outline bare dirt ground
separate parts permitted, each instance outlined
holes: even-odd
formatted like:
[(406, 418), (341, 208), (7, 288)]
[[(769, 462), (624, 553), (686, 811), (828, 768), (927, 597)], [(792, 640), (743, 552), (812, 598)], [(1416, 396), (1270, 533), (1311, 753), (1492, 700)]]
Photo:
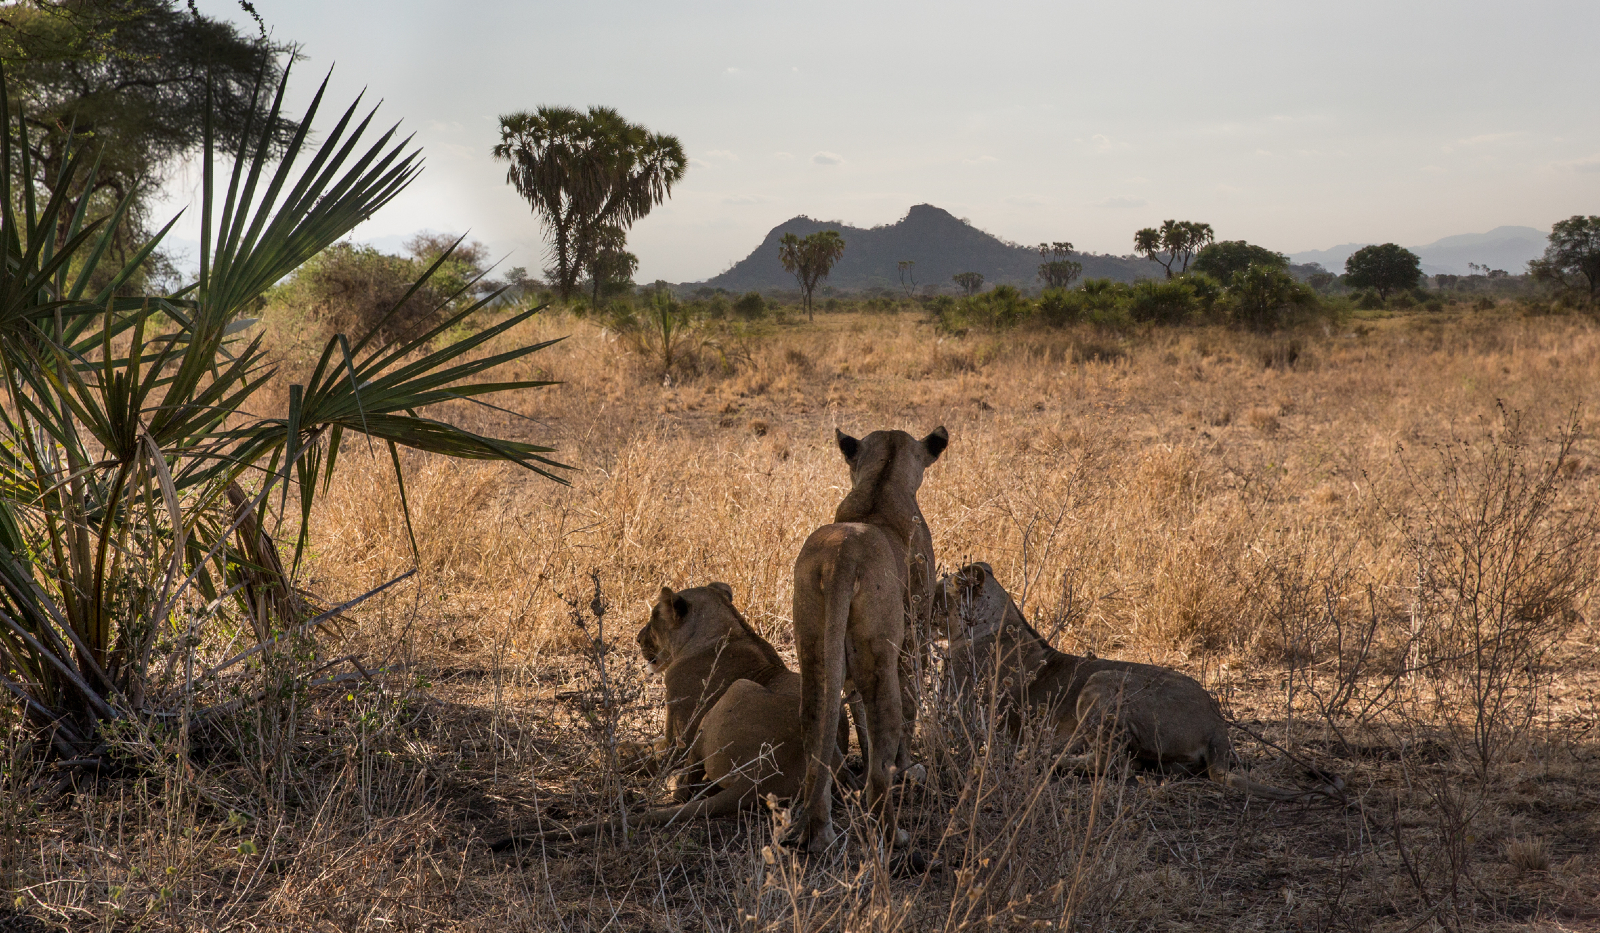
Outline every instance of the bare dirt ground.
[[(1290, 338), (1195, 329), (1122, 335), (1087, 330), (942, 337), (912, 316), (825, 316), (813, 325), (701, 331), (682, 347), (688, 361), (663, 378), (658, 347), (560, 315), (536, 323), (536, 334), (571, 338), (531, 358), (528, 370), (563, 382), (487, 409), (462, 405), (440, 416), (553, 446), (572, 468), (569, 488), (506, 468), (403, 455), (415, 555), (387, 456), (349, 446), (314, 527), (305, 585), (328, 605), (418, 567), (416, 576), (360, 607), (311, 652), (275, 659), (258, 676), (281, 687), (264, 706), (148, 738), (170, 746), (169, 766), (110, 775), (58, 797), (15, 742), (0, 817), (0, 929), (615, 930), (1600, 930), (1599, 641), (1594, 595), (1600, 443), (1589, 427), (1600, 369), (1600, 331), (1587, 319), (1448, 312), (1363, 320)], [(903, 789), (903, 819), (938, 870), (894, 878), (847, 799), (837, 813), (857, 834), (836, 857), (805, 863), (772, 848), (770, 815), (492, 853), (484, 842), (514, 827), (563, 824), (647, 806), (663, 783), (608, 767), (607, 742), (658, 733), (660, 689), (646, 678), (631, 642), (657, 589), (727, 581), (747, 618), (790, 659), (790, 570), (801, 541), (831, 515), (849, 480), (831, 434), (897, 427), (921, 434), (942, 423), (952, 440), (919, 495), (943, 566), (984, 559), (1060, 649), (1171, 665), (1201, 680), (1249, 732), (1235, 734), (1240, 767), (1273, 784), (1304, 784), (1306, 764), (1344, 776), (1347, 802), (1268, 804), (1204, 782), (1146, 774), (1052, 775), (1048, 750), (991, 733), (989, 716), (953, 704), (931, 671), (915, 751), (929, 777)], [(310, 346), (278, 334), (290, 378)], [(362, 676), (305, 688), (326, 663)], [(589, 608), (598, 579), (604, 619)]]

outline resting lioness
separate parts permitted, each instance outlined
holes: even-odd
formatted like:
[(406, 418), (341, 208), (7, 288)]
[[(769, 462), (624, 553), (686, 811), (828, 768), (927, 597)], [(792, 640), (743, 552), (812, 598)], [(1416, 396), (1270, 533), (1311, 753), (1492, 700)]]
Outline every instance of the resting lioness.
[(936, 636), (949, 638), (948, 666), (958, 690), (967, 691), (993, 677), (1014, 736), (1026, 715), (1043, 716), (1058, 745), (1093, 746), (1091, 754), (1067, 760), (1069, 764), (1104, 768), (1107, 749), (1122, 749), (1144, 764), (1182, 769), (1259, 796), (1285, 800), (1338, 795), (1343, 782), (1338, 778), (1312, 791), (1287, 790), (1252, 781), (1227, 769), (1231, 748), (1227, 725), (1213, 697), (1198, 682), (1179, 672), (1159, 666), (1070, 655), (1053, 649), (1028, 623), (987, 563), (973, 563), (942, 579), (934, 601), (933, 625)]
[[(770, 794), (783, 799), (794, 795), (803, 768), (799, 713), (802, 678), (787, 667), (774, 648), (753, 629), (733, 605), (731, 586), (717, 582), (677, 592), (663, 586), (648, 621), (636, 639), (650, 672), (663, 675), (666, 697), (665, 754), (684, 759), (673, 794), (679, 806), (656, 808), (628, 818), (633, 825), (657, 825), (681, 819), (726, 817)], [(620, 817), (563, 830), (506, 838), (491, 847), (505, 849), (524, 839), (590, 835), (607, 828), (620, 828), (624, 820)]]
[(836, 511), (835, 522), (813, 531), (797, 557), (794, 574), (793, 616), (803, 687), (801, 719), (805, 748), (805, 779), (780, 842), (816, 852), (828, 847), (836, 837), (830, 814), (831, 779), (838, 766), (837, 745), (832, 738), (845, 688), (852, 684), (862, 697), (867, 727), (866, 805), (880, 819), (885, 838), (896, 842), (896, 819), (888, 792), (891, 764), (903, 769), (909, 762), (908, 723), (915, 714), (916, 700), (909, 656), (903, 648), (915, 651), (916, 638), (907, 646), (908, 605), (926, 606), (932, 589), (933, 544), (915, 497), (925, 471), (948, 445), (948, 434), (942, 426), (920, 441), (901, 431), (876, 431), (859, 440), (836, 430), (836, 442), (850, 467), (852, 488)]

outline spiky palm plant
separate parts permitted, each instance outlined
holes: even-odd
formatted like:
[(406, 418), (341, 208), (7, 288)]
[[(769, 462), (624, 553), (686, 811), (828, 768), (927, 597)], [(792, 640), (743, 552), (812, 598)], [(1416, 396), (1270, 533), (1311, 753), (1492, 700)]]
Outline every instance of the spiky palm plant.
[[(548, 342), (479, 357), (473, 352), (537, 312), (532, 308), (463, 339), (443, 336), (494, 296), (447, 315), (428, 331), (386, 346), (369, 334), (329, 339), (309, 380), (289, 387), (286, 411), (260, 413), (272, 367), (246, 313), (266, 290), (390, 201), (417, 175), (421, 160), (391, 128), (369, 145), (361, 143), (374, 115), (353, 102), (314, 152), (305, 135), (324, 97), (325, 81), (275, 167), (269, 134), (250, 127), (222, 187), (212, 166), (213, 140), (206, 134), (200, 280), (171, 297), (119, 297), (156, 241), (134, 255), (93, 295), (111, 236), (128, 204), (99, 221), (66, 212), (68, 190), (81, 190), (96, 171), (86, 150), (71, 155), (56, 178), (37, 181), (21, 120), (14, 120), (0, 75), (0, 105), (9, 123), (0, 138), (0, 373), (5, 395), (0, 407), (0, 684), (65, 757), (82, 760), (100, 755), (105, 724), (190, 707), (204, 682), (279, 638), (320, 621), (300, 600), (265, 530), (272, 513), (297, 503), (300, 522), (292, 567), (298, 565), (317, 495), (326, 488), (348, 435), (359, 434), (386, 448), (403, 490), (398, 445), (460, 458), (506, 460), (561, 482), (549, 448), (479, 435), (422, 413), (430, 404), (549, 384), (535, 381), (475, 382), (479, 375), (548, 346)], [(224, 629), (258, 645), (202, 672), (164, 681), (172, 656)], [(288, 77), (286, 68), (264, 125), (276, 126)]]

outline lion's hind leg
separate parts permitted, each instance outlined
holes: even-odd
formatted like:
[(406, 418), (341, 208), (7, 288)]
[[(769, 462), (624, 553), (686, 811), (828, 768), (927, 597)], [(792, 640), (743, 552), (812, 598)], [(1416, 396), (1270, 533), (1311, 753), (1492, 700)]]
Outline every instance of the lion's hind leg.
[(832, 573), (811, 575), (798, 569), (808, 556), (804, 550), (797, 564), (794, 599), (795, 636), (801, 671), (802, 689), (800, 723), (805, 760), (803, 781), (791, 811), (791, 822), (781, 835), (779, 844), (817, 853), (831, 846), (837, 836), (831, 821), (832, 779), (840, 759), (836, 732), (843, 705), (843, 690), (846, 677), (845, 645), (849, 614), (850, 582), (846, 574), (838, 572), (837, 561)]

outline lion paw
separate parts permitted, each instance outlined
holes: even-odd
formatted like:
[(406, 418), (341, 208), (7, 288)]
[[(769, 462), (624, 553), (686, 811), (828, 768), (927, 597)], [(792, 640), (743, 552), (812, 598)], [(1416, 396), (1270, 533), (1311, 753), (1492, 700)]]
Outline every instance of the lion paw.
[(777, 844), (782, 848), (805, 853), (820, 853), (832, 847), (838, 836), (830, 821), (823, 822), (818, 826), (812, 826), (803, 807), (796, 806), (789, 809), (787, 825), (781, 827), (776, 834)]

